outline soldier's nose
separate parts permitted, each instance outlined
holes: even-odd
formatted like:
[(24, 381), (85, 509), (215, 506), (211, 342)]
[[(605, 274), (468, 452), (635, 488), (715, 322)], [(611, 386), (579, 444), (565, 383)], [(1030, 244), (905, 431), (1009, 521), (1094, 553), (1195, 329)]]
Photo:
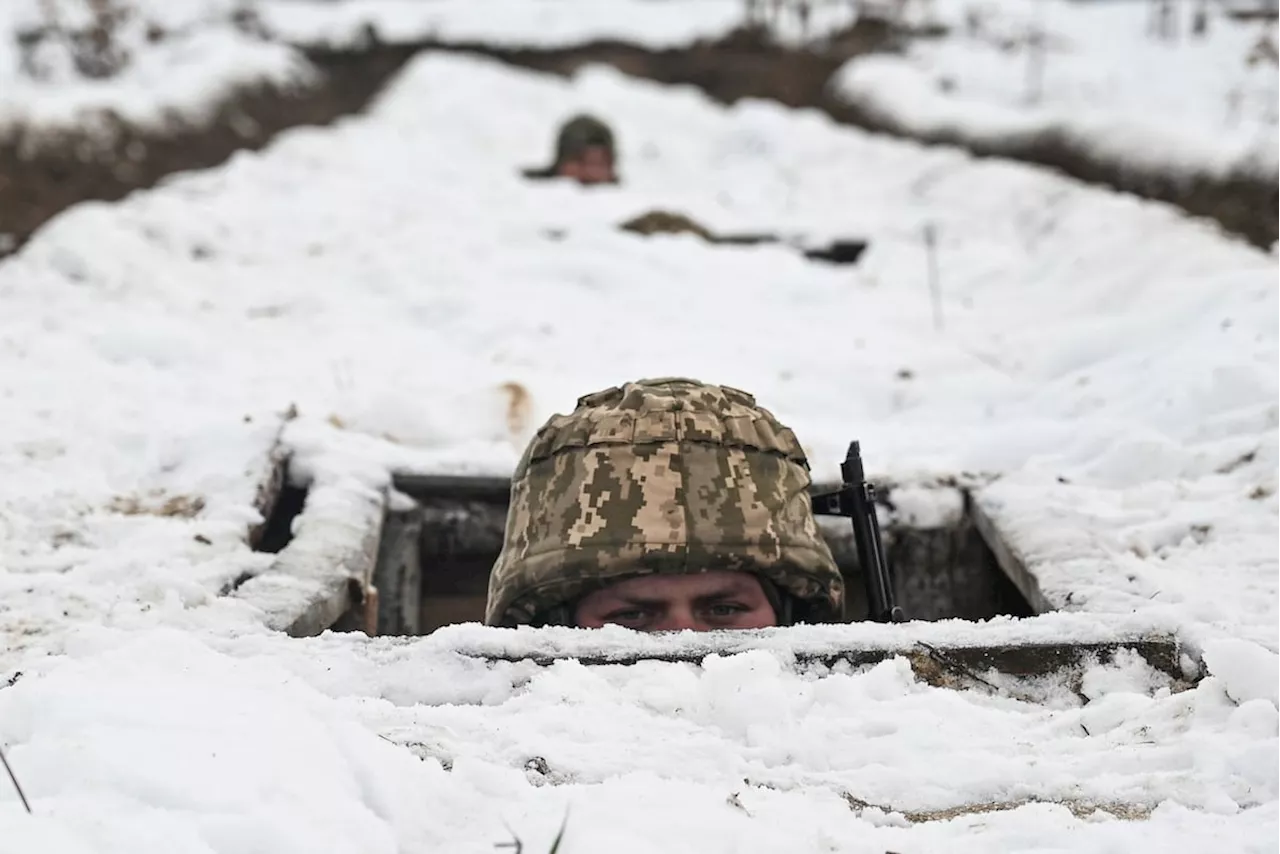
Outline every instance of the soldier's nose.
[(654, 627), (653, 631), (666, 631), (699, 630), (699, 625), (692, 611), (687, 609), (670, 609), (665, 614), (659, 625)]

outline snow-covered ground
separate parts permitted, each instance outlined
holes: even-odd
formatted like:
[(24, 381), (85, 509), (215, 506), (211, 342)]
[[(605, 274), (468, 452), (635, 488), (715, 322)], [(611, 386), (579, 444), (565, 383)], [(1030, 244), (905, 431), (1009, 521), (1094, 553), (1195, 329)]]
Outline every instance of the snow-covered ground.
[[(301, 47), (351, 47), (372, 36), (387, 44), (434, 38), (456, 41), (478, 40), (493, 44), (560, 46), (611, 38), (658, 48), (682, 46), (701, 38), (718, 38), (741, 23), (743, 12), (740, 0), (589, 0), (348, 0), (112, 0), (111, 6), (128, 11), (110, 40), (123, 56), (118, 73), (96, 79), (77, 70), (72, 56), (86, 51), (71, 47), (71, 34), (89, 34), (94, 21), (89, 0), (6, 0), (0, 4), (0, 133), (15, 125), (33, 131), (89, 130), (103, 125), (106, 112), (132, 124), (160, 131), (176, 120), (197, 126), (239, 89), (268, 85), (288, 91), (315, 85), (320, 75), (302, 53)], [(20, 35), (51, 26), (59, 30), (28, 49), (20, 43)], [(36, 144), (42, 134), (34, 133), (29, 142)]]
[[(1060, 0), (948, 0), (928, 6), (932, 20), (951, 28), (947, 37), (915, 40), (904, 56), (877, 55), (852, 59), (832, 82), (845, 97), (916, 133), (951, 132), (958, 139), (989, 143), (1054, 133), (1107, 162), (1122, 163), (1153, 172), (1224, 174), (1230, 170), (1273, 177), (1277, 169), (1277, 70), (1274, 58), (1255, 52), (1261, 39), (1269, 38), (1274, 52), (1275, 23), (1232, 21), (1219, 4), (1208, 4), (1209, 27), (1202, 39), (1189, 34), (1195, 3), (1173, 3), (1179, 38), (1168, 42), (1149, 36), (1152, 2), (1079, 2)], [(1042, 34), (1044, 51), (1035, 51), (1027, 42), (1035, 34)]]
[(380, 639), (358, 646), (338, 636), (286, 643), (259, 637), (205, 640), (167, 629), (132, 635), (88, 633), (67, 659), (0, 692), (0, 730), (33, 801), (34, 817), (22, 815), (12, 797), (0, 802), (0, 851), (85, 852), (489, 852), (518, 834), (529, 851), (546, 852), (563, 821), (567, 826), (562, 852), (778, 852), (984, 851), (1271, 852), (1276, 838), (1275, 698), (1248, 691), (1251, 680), (1210, 677), (1193, 690), (1171, 693), (1167, 682), (1136, 661), (1090, 669), (1081, 686), (1087, 706), (1060, 688), (1053, 702), (1035, 703), (921, 685), (901, 658), (858, 672), (797, 672), (768, 652), (709, 658), (702, 668), (662, 663), (588, 668), (571, 661), (541, 669), (530, 663), (489, 664), (452, 653), (476, 630), (462, 627), (410, 644)]
[(257, 0), (263, 22), (274, 35), (294, 44), (340, 46), (355, 45), (372, 35), (384, 43), (401, 43), (433, 38), (451, 41), (481, 41), (488, 44), (555, 47), (581, 44), (596, 40), (614, 39), (657, 49), (685, 46), (701, 38), (717, 39), (742, 23), (744, 12), (742, 0), (559, 0), (482, 0), (359, 0), (337, 3), (320, 0)]
[[(30, 135), (29, 144), (37, 145), (42, 132), (111, 130), (104, 113), (137, 126), (162, 131), (175, 120), (201, 126), (221, 103), (240, 89), (268, 85), (289, 91), (315, 84), (318, 73), (295, 48), (254, 37), (233, 25), (234, 0), (133, 0), (115, 5), (130, 11), (114, 31), (111, 42), (120, 57), (118, 71), (104, 77), (87, 76), (72, 58), (90, 51), (70, 47), (72, 33), (88, 38), (94, 19), (85, 0), (8, 0), (0, 5), (0, 133), (20, 126)], [(44, 26), (59, 29), (27, 47), (20, 44), (20, 35), (34, 33)]]
[[(415, 60), (365, 118), (284, 134), (268, 149), (112, 204), (84, 204), (56, 218), (0, 269), (0, 678), (23, 675), (0, 692), (0, 740), (33, 802), (29, 818), (0, 779), (0, 852), (492, 851), (512, 826), (531, 851), (545, 851), (569, 808), (564, 851), (1274, 851), (1277, 833), (1277, 306), (1275, 258), (1157, 206), (1018, 166), (871, 136), (764, 103), (716, 107), (698, 95), (592, 70), (571, 81), (540, 78), (476, 60), (436, 56)], [(282, 422), (301, 471), (366, 490), (386, 483), (389, 469), (507, 474), (535, 426), (585, 392), (637, 377), (684, 374), (747, 388), (799, 433), (820, 479), (832, 478), (848, 440), (859, 437), (875, 475), (1000, 474), (979, 497), (1051, 589), (1076, 589), (1075, 606), (1104, 628), (1135, 616), (1177, 631), (1212, 675), (1184, 692), (1136, 662), (1089, 668), (1081, 687), (1038, 702), (926, 687), (899, 660), (852, 672), (799, 672), (770, 650), (710, 660), (704, 669), (655, 662), (626, 669), (477, 663), (456, 650), (506, 634), (468, 627), (413, 641), (330, 635), (302, 642), (268, 632), (250, 603), (216, 595), (224, 583), (267, 563), (244, 544), (257, 468)], [(607, 114), (622, 140), (624, 184), (600, 190), (521, 181), (518, 168), (545, 160), (556, 121), (583, 107)], [(715, 230), (775, 230), (813, 240), (856, 234), (872, 242), (859, 268), (819, 266), (780, 246), (712, 247), (687, 237), (639, 239), (614, 225), (653, 207), (684, 212)], [(937, 229), (944, 329), (934, 331), (922, 229)]]
[[(1068, 0), (917, 0), (900, 4), (904, 19), (915, 24), (942, 24), (951, 30), (946, 37), (914, 40), (905, 56), (875, 55), (852, 59), (831, 83), (838, 91), (906, 131), (927, 134), (946, 132), (981, 143), (1055, 133), (1106, 161), (1161, 172), (1220, 174), (1234, 169), (1266, 176), (1277, 172), (1277, 71), (1273, 60), (1255, 54), (1260, 37), (1275, 39), (1274, 24), (1232, 22), (1217, 3), (1209, 8), (1210, 28), (1203, 40), (1189, 38), (1191, 5), (1176, 5), (1180, 38), (1171, 44), (1148, 37), (1151, 4), (1142, 2), (1079, 3)], [(90, 19), (87, 0), (9, 0), (0, 6), (0, 124), (52, 130), (94, 127), (108, 111), (136, 125), (160, 129), (175, 119), (198, 124), (235, 89), (267, 84), (287, 89), (313, 85), (319, 77), (299, 47), (359, 45), (371, 37), (393, 44), (430, 38), (520, 46), (567, 46), (607, 38), (664, 49), (722, 36), (745, 21), (743, 0), (493, 0), (121, 0), (116, 5), (131, 11), (115, 40), (130, 56), (117, 75), (89, 80), (74, 70), (65, 40), (49, 38), (33, 51), (21, 50), (16, 34), (53, 21), (67, 29), (85, 31)], [(854, 22), (853, 3), (829, 0), (814, 3), (807, 35), (817, 40)], [(763, 14), (779, 39), (793, 45), (802, 41), (799, 20), (789, 7), (780, 15)], [(1046, 48), (1043, 73), (1029, 72), (1028, 33), (1044, 32)], [(149, 29), (165, 35), (149, 40)]]

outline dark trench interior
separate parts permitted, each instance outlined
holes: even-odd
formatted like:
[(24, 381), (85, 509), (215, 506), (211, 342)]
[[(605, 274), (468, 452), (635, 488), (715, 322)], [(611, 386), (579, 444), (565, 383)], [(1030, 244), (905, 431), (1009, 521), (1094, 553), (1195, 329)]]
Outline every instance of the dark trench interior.
[[(378, 594), (378, 635), (421, 635), (445, 625), (483, 621), (489, 573), (501, 549), (508, 501), (508, 482), (502, 479), (434, 476), (397, 478), (396, 488), (414, 499), (412, 505), (388, 511), (384, 521), (374, 579)], [(893, 511), (892, 487), (880, 489), (879, 500), (889, 512), (882, 517), (884, 546), (897, 600), (910, 620), (964, 619), (980, 620), (1000, 615), (1031, 616), (1034, 610), (999, 565), (995, 555), (970, 517), (966, 494), (963, 511), (944, 524), (926, 528), (905, 523)], [(820, 524), (847, 584), (846, 620), (864, 620), (867, 614), (865, 587), (849, 523), (843, 519), (820, 519)], [(258, 551), (278, 552), (288, 545), (294, 519), (305, 507), (306, 489), (287, 485), (281, 492), (257, 546)]]
[[(430, 489), (416, 488), (412, 480), (397, 485), (416, 500), (416, 508), (387, 515), (378, 570), (379, 634), (425, 634), (445, 625), (483, 620), (489, 572), (501, 549), (507, 506), (507, 483), (499, 480), (486, 487), (479, 481), (463, 486), (461, 478), (457, 484), (433, 484)], [(952, 618), (979, 620), (999, 615), (1032, 616), (1032, 608), (999, 566), (995, 556), (966, 512), (947, 526), (926, 528), (904, 525), (890, 512), (883, 532), (886, 556), (892, 573), (897, 601), (910, 619), (933, 620)], [(867, 609), (864, 584), (849, 523), (842, 519), (823, 519), (821, 525), (847, 583), (848, 595), (847, 620), (865, 620)], [(892, 490), (883, 490), (882, 501), (892, 507)]]

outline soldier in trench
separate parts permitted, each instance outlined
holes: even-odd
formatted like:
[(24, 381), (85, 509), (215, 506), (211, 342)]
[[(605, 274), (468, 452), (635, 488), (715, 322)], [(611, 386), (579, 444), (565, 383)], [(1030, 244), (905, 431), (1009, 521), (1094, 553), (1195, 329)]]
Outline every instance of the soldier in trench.
[(552, 161), (547, 167), (524, 170), (524, 176), (531, 179), (570, 178), (584, 185), (617, 183), (615, 138), (612, 129), (597, 117), (586, 113), (573, 116), (562, 125), (557, 134)]
[[(552, 161), (547, 167), (523, 170), (525, 178), (537, 180), (556, 178), (572, 179), (585, 186), (619, 183), (616, 137), (612, 129), (602, 120), (592, 115), (583, 113), (574, 116), (562, 124), (557, 134)], [(618, 226), (620, 230), (648, 237), (657, 234), (688, 234), (710, 244), (745, 246), (766, 243), (786, 243), (780, 236), (766, 233), (726, 235), (716, 234), (682, 213), (663, 210), (652, 210), (629, 219)], [(858, 239), (841, 239), (820, 247), (800, 248), (806, 258), (838, 264), (855, 264), (867, 247), (866, 241)]]
[(490, 574), (486, 620), (491, 626), (556, 625), (592, 628), (615, 624), (642, 631), (744, 629), (842, 620), (844, 580), (811, 512), (808, 462), (794, 433), (744, 391), (680, 378), (636, 381), (581, 397), (572, 414), (553, 416), (535, 435), (515, 471), (502, 551)]

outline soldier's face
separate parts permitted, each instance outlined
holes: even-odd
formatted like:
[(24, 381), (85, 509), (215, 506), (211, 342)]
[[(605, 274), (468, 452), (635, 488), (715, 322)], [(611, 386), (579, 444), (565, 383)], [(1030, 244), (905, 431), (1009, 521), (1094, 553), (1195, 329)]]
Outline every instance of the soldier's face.
[(598, 628), (608, 624), (615, 624), (641, 631), (651, 632), (685, 630), (746, 629), (771, 627), (777, 624), (776, 615), (758, 579), (750, 572), (714, 571), (691, 575), (651, 575), (625, 580), (583, 597), (576, 606), (575, 616), (576, 626), (583, 628)]
[(590, 184), (610, 182), (614, 180), (613, 161), (608, 149), (601, 146), (592, 146), (585, 149), (575, 158), (565, 161), (559, 168), (558, 172), (560, 176), (573, 178), (584, 184)]

